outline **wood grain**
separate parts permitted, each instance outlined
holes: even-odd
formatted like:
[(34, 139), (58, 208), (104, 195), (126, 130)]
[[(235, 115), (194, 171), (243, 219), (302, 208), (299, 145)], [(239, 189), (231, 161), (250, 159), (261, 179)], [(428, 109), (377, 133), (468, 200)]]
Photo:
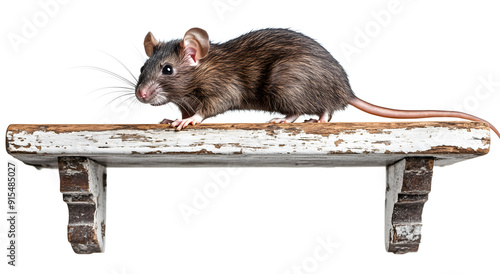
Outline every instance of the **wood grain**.
[(282, 124), (203, 124), (189, 127), (181, 131), (176, 131), (167, 125), (84, 125), (12, 125), (8, 128), (6, 138), (8, 153), (27, 164), (44, 167), (57, 167), (57, 157), (68, 156), (77, 156), (86, 157), (107, 166), (113, 167), (124, 166), (168, 167), (225, 166), (273, 166), (277, 167), (298, 166), (387, 166), (409, 156), (416, 157), (435, 157), (435, 164), (441, 166), (487, 154), (490, 146), (490, 132), (487, 124), (475, 122), (399, 122), (397, 123), (332, 123), (314, 124), (304, 123)]

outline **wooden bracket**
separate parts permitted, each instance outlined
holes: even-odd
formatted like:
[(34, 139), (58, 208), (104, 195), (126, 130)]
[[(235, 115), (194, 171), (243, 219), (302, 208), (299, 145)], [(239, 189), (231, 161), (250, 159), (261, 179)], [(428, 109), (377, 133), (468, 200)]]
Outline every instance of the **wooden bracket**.
[(84, 157), (59, 157), (58, 163), (60, 178), (60, 190), (63, 194), (63, 200), (67, 203), (69, 211), (68, 236), (68, 241), (70, 242), (75, 253), (82, 254), (86, 254), (104, 252), (105, 226), (106, 186), (106, 168), (96, 162)]
[(401, 254), (418, 251), (421, 238), (422, 216), (423, 208), (431, 188), (434, 160), (433, 158), (405, 158), (392, 165), (387, 166), (387, 176), (385, 220), (386, 251)]

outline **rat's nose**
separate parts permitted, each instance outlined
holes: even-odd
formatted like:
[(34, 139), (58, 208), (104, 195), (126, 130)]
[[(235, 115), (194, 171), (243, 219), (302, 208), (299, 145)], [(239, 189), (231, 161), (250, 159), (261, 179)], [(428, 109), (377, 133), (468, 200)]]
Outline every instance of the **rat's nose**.
[(150, 96), (149, 89), (148, 87), (142, 87), (137, 90), (136, 94), (139, 99), (147, 100), (149, 97)]
[(139, 86), (136, 92), (136, 96), (138, 100), (144, 103), (149, 103), (149, 101), (153, 100), (156, 95), (159, 88), (159, 84), (154, 82), (143, 86)]
[(139, 97), (143, 99), (147, 99), (148, 97), (148, 90), (145, 88), (141, 88), (143, 89), (140, 89), (138, 93)]

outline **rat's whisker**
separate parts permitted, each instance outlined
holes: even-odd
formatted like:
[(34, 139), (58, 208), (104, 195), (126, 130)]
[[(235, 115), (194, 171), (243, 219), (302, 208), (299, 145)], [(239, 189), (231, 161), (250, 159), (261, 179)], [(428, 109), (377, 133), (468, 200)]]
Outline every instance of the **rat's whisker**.
[(187, 113), (189, 113), (189, 112), (183, 104), (179, 104), (178, 106)]
[(107, 103), (104, 107), (107, 107), (111, 104), (117, 100), (126, 96), (133, 96), (130, 94), (124, 94), (119, 96)]
[(169, 106), (172, 111), (175, 112), (175, 109), (172, 107), (173, 103), (170, 103), (166, 105)]
[(132, 100), (136, 98), (134, 97), (129, 97), (131, 98), (127, 98), (125, 99), (116, 106), (116, 108), (117, 108), (125, 104), (127, 108), (131, 109), (129, 108), (131, 108), (130, 104), (134, 101)]
[(99, 91), (115, 89), (116, 91), (127, 92), (134, 93), (135, 91), (135, 89), (130, 87), (120, 86), (109, 86), (111, 87), (106, 87), (95, 89), (87, 93), (87, 95), (90, 95)]
[(191, 112), (194, 113), (196, 112), (193, 106), (191, 105), (193, 104), (189, 104), (185, 98), (181, 98), (182, 101), (185, 102), (185, 105), (190, 108)]
[(117, 93), (120, 94), (127, 95), (131, 95), (132, 98), (135, 98), (135, 93), (128, 91), (111, 91), (99, 96), (99, 97), (96, 98), (99, 99), (100, 99), (104, 97), (109, 95), (113, 95)]
[(109, 56), (115, 60), (119, 63), (120, 63), (123, 68), (125, 68), (135, 81), (137, 84), (138, 80), (136, 77), (124, 63), (119, 60), (119, 59), (112, 55), (108, 53), (104, 52), (103, 53)]
[(136, 46), (134, 46), (135, 49), (138, 57), (140, 58), (142, 62), (144, 62), (148, 59), (142, 55), (142, 54)]
[(116, 79), (129, 86), (135, 88), (136, 84), (134, 83), (130, 80), (125, 77), (106, 69), (101, 68), (93, 66), (84, 66), (80, 68), (83, 68), (90, 69), (102, 72), (116, 78)]

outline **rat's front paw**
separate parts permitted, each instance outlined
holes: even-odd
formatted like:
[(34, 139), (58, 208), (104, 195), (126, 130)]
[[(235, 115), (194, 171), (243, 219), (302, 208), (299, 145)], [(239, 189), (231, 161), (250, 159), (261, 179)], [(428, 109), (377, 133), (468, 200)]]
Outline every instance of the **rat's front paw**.
[(176, 121), (168, 119), (164, 119), (159, 123), (162, 124), (171, 124), (175, 122)]
[(177, 130), (180, 130), (184, 128), (189, 125), (195, 125), (202, 122), (203, 121), (203, 117), (201, 115), (197, 114), (185, 119), (173, 121), (171, 124), (174, 128), (175, 126)]

